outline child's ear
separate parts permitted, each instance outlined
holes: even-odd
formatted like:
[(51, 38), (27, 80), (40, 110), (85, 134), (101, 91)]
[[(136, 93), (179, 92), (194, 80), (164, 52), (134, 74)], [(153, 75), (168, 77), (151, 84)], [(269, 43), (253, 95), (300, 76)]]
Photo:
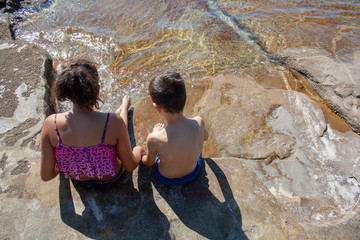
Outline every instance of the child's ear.
[(160, 113), (161, 107), (155, 103), (152, 104), (155, 109), (156, 109), (158, 113)]

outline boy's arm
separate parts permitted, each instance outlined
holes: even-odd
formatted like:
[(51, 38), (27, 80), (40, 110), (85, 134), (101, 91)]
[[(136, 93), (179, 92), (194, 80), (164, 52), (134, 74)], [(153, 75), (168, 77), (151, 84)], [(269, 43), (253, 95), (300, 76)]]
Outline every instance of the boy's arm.
[(204, 128), (204, 140), (205, 142), (208, 138), (208, 132), (205, 126), (205, 124), (203, 120), (202, 120)]
[(193, 118), (195, 119), (193, 120), (196, 120), (203, 131), (204, 136), (204, 140), (205, 142), (208, 138), (208, 131), (206, 129), (204, 120), (199, 116), (197, 116)]
[(156, 160), (157, 153), (156, 148), (156, 139), (155, 139), (149, 134), (147, 138), (147, 147), (148, 151), (146, 155), (143, 155), (141, 160), (144, 164), (148, 166), (152, 166), (155, 164)]

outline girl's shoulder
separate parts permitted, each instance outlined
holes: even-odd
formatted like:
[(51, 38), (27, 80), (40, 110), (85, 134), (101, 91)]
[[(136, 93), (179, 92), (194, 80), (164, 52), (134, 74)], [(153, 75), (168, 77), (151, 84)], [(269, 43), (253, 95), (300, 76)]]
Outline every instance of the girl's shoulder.
[(52, 115), (47, 116), (44, 122), (44, 123), (48, 123), (52, 121), (53, 123), (54, 121), (55, 114), (50, 114)]
[(116, 129), (123, 128), (121, 127), (125, 126), (125, 124), (124, 120), (118, 115), (114, 113), (109, 113), (109, 116), (108, 127), (115, 129)]
[(109, 113), (109, 121), (118, 122), (116, 123), (120, 122), (124, 122), (122, 118), (118, 115), (114, 113)]
[(46, 128), (55, 128), (55, 122), (58, 126), (59, 122), (60, 124), (66, 120), (66, 115), (70, 114), (69, 113), (69, 110), (68, 112), (56, 113), (49, 115), (44, 121), (43, 129)]
[(50, 121), (54, 122), (55, 116), (56, 114), (56, 120), (63, 118), (70, 112), (68, 110), (67, 112), (55, 113), (48, 116), (45, 120), (46, 123), (46, 121)]
[(56, 146), (56, 140), (55, 125), (54, 120), (55, 114), (51, 114), (53, 115), (49, 115), (44, 121), (44, 122), (41, 133), (41, 138), (42, 138), (41, 142), (42, 142), (46, 141), (43, 139), (48, 139), (53, 147)]
[(55, 115), (57, 116), (57, 114), (50, 114), (52, 115), (50, 115), (47, 117), (46, 118), (44, 121), (44, 123), (43, 128), (47, 128), (51, 126), (54, 126), (55, 122)]

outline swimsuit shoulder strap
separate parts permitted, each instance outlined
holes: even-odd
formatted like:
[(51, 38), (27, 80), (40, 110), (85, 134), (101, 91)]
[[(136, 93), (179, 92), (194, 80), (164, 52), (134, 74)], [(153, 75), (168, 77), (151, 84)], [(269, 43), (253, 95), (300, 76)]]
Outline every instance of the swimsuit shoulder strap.
[(101, 140), (102, 144), (104, 141), (107, 129), (109, 118), (110, 113), (107, 113), (107, 117), (105, 125), (103, 134), (102, 138), (102, 142)]
[(56, 120), (57, 114), (55, 114), (54, 117), (54, 122), (55, 130), (57, 135), (57, 139), (60, 144), (61, 142), (61, 140), (59, 132), (57, 127)]

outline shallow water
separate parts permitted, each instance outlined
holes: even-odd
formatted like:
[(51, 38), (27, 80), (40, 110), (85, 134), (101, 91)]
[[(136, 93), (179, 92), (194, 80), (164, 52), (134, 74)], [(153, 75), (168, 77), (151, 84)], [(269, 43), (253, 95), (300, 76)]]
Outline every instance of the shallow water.
[(281, 54), (285, 49), (306, 46), (312, 46), (324, 49), (343, 61), (351, 58), (353, 50), (360, 49), (360, 1), (302, 1), (298, 0), (280, 1), (272, 0), (268, 1), (252, 0), (245, 1), (225, 0), (174, 0), (170, 1), (160, 0), (134, 0), (130, 1), (116, 0), (95, 0), (91, 1), (69, 0), (51, 1), (39, 11), (18, 13), (25, 16), (25, 21), (16, 27), (15, 38), (26, 40), (44, 47), (51, 55), (57, 64), (63, 59), (82, 56), (98, 62), (102, 80), (102, 90), (101, 95), (105, 103), (103, 110), (115, 110), (124, 94), (129, 94), (134, 102), (146, 95), (147, 84), (157, 73), (170, 69), (179, 71), (189, 83), (205, 76), (212, 76), (220, 72), (245, 72), (253, 77), (264, 86), (302, 91), (312, 94), (304, 90), (301, 77), (293, 75), (285, 66), (281, 65)]

